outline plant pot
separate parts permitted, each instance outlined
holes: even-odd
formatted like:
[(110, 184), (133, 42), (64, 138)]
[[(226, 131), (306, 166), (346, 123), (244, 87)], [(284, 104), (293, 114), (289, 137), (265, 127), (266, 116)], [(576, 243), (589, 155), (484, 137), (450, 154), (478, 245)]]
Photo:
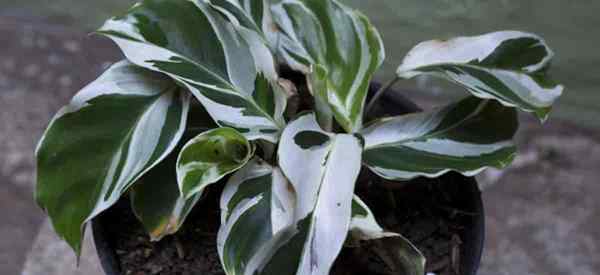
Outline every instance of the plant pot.
[[(385, 191), (400, 199), (423, 186), (430, 186), (439, 187), (443, 196), (448, 197), (449, 205), (445, 203), (438, 206), (449, 211), (456, 211), (451, 215), (456, 215), (460, 230), (456, 231), (461, 243), (458, 250), (454, 250), (451, 259), (460, 271), (460, 275), (475, 275), (479, 266), (484, 240), (484, 211), (480, 192), (474, 178), (465, 177), (456, 173), (450, 173), (437, 179), (430, 179), (420, 178), (410, 182), (402, 184), (403, 187), (390, 191)], [(119, 241), (115, 236), (115, 228), (110, 226), (122, 215), (132, 217), (131, 211), (125, 198), (118, 206), (110, 209), (93, 220), (92, 225), (94, 239), (101, 264), (107, 275), (117, 275), (127, 268), (121, 268), (120, 256), (116, 249)], [(397, 115), (415, 112), (420, 110), (416, 104), (392, 91), (380, 98), (380, 103), (373, 114), (379, 117), (383, 115)], [(218, 212), (218, 196), (220, 190), (213, 190), (214, 198), (208, 199), (214, 201), (195, 208), (206, 211), (208, 207), (214, 208), (214, 212)], [(378, 219), (384, 208), (375, 206), (373, 210)], [(378, 190), (371, 195), (376, 198), (371, 201), (376, 205), (380, 200)], [(380, 85), (372, 84), (370, 93), (372, 94)], [(168, 237), (161, 242), (174, 241)], [(355, 274), (366, 274), (363, 270)], [(348, 253), (342, 252), (342, 259)], [(188, 220), (194, 219), (192, 214)], [(216, 242), (208, 245), (216, 246)], [(213, 219), (215, 224), (219, 219)], [(386, 222), (381, 223), (386, 227)], [(213, 225), (218, 228), (218, 223)], [(411, 236), (406, 237), (412, 240)]]

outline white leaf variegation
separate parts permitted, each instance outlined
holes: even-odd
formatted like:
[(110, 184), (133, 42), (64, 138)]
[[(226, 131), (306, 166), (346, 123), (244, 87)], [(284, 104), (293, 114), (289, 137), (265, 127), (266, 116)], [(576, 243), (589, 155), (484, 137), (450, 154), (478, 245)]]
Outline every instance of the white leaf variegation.
[(350, 228), (351, 235), (355, 240), (369, 241), (374, 242), (375, 248), (379, 254), (384, 254), (384, 260), (391, 270), (398, 274), (415, 275), (423, 275), (425, 272), (426, 259), (418, 249), (408, 240), (397, 233), (385, 231), (377, 222), (372, 212), (366, 204), (357, 196), (355, 196), (352, 205), (352, 218)]
[(282, 135), (278, 153), (279, 164), (284, 174), (289, 180), (296, 193), (296, 201), (292, 224), (279, 232), (257, 252), (249, 262), (244, 274), (264, 274), (326, 275), (341, 250), (349, 231), (354, 187), (360, 169), (362, 146), (359, 139), (353, 135), (328, 133), (321, 130), (313, 113), (305, 113), (288, 125)]
[(279, 168), (274, 167), (258, 158), (254, 158), (244, 167), (233, 175), (228, 182), (222, 194), (221, 201), (221, 225), (218, 235), (218, 251), (224, 269), (227, 275), (247, 274), (246, 269), (250, 260), (259, 252), (261, 247), (272, 239), (274, 235), (292, 224), (295, 204), (295, 195), (291, 186)]
[(409, 78), (422, 74), (426, 74), (443, 77), (465, 88), (475, 96), (486, 99), (494, 99), (509, 107), (516, 107), (524, 111), (534, 113), (542, 120), (546, 119), (553, 103), (562, 95), (563, 86), (554, 83), (546, 74), (554, 54), (543, 39), (536, 35), (517, 31), (501, 31), (472, 37), (459, 37), (445, 41), (435, 40), (420, 43), (409, 52), (396, 72), (400, 77)]
[[(273, 18), (280, 29), (280, 34), (277, 39), (279, 53), (285, 62), (294, 69), (309, 74), (319, 73), (325, 76), (309, 77), (309, 85), (313, 95), (324, 103), (320, 107), (326, 107), (331, 108), (325, 113), (331, 113), (339, 124), (348, 132), (357, 132), (362, 126), (363, 106), (372, 76), (382, 63), (384, 59), (384, 51), (382, 42), (379, 34), (366, 17), (359, 12), (345, 6), (337, 1), (307, 0), (285, 0), (273, 7)], [(318, 114), (320, 123), (329, 119), (322, 119), (323, 114)], [(310, 82), (316, 79), (321, 83), (315, 84)], [(329, 126), (321, 124), (325, 129)]]
[(176, 169), (178, 185), (184, 198), (189, 199), (193, 196), (203, 192), (207, 186), (217, 182), (225, 176), (236, 171), (245, 165), (254, 154), (254, 146), (246, 138), (233, 128), (227, 128), (223, 127), (204, 132), (198, 135), (186, 143), (181, 150), (178, 156)]
[(244, 27), (253, 30), (267, 40), (273, 42), (275, 34), (270, 7), (270, 0), (210, 0), (211, 5), (221, 12), (231, 20)]
[(388, 118), (377, 121), (362, 131), (365, 142), (365, 151), (363, 155), (363, 161), (372, 171), (385, 178), (393, 180), (408, 180), (419, 176), (436, 177), (451, 171), (456, 171), (468, 176), (473, 176), (487, 167), (503, 168), (511, 163), (515, 154), (515, 148), (512, 139), (518, 127), (517, 113), (514, 109), (505, 107), (494, 101), (478, 99), (472, 96), (457, 103), (433, 111)]
[(264, 139), (273, 142), (277, 140), (281, 129), (285, 124), (283, 117), (286, 101), (286, 95), (278, 85), (273, 56), (264, 41), (258, 33), (241, 25), (237, 22), (232, 22), (223, 17), (220, 11), (205, 1), (169, 0), (145, 0), (131, 8), (125, 16), (111, 18), (98, 32), (114, 40), (129, 60), (139, 66), (164, 73), (186, 86), (204, 106), (213, 119), (221, 126), (234, 128), (243, 133), (249, 140)]
[(41, 139), (36, 152), (37, 162), (37, 182), (35, 196), (39, 205), (47, 211), (57, 233), (79, 254), (85, 224), (97, 215), (117, 202), (121, 195), (140, 177), (166, 157), (175, 147), (182, 136), (185, 128), (189, 106), (189, 94), (164, 75), (138, 67), (126, 61), (122, 61), (112, 66), (101, 76), (80, 91), (67, 106), (63, 107), (55, 116)]

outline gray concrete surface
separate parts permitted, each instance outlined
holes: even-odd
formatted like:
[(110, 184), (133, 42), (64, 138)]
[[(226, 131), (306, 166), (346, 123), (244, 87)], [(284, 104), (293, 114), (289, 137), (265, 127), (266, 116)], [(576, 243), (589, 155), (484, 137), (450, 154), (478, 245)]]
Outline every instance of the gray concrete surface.
[[(0, 226), (0, 274), (52, 275), (99, 274), (96, 256), (88, 238), (84, 252), (81, 269), (75, 270), (74, 256), (53, 233), (43, 214), (32, 201), (32, 189), (35, 177), (33, 152), (35, 145), (51, 116), (80, 88), (95, 77), (107, 63), (119, 59), (118, 51), (107, 41), (91, 37), (80, 31), (19, 18), (0, 17), (0, 132), (0, 217), (4, 218)], [(600, 188), (598, 177), (600, 173), (600, 137), (598, 133), (555, 120), (542, 127), (528, 120), (524, 125), (518, 139), (521, 153), (514, 166), (504, 171), (488, 171), (479, 178), (485, 187), (484, 196), (487, 212), (487, 241), (480, 275), (555, 275), (570, 274), (587, 275), (596, 274), (600, 267), (598, 257), (600, 246)]]
[(33, 152), (38, 139), (53, 114), (83, 85), (96, 77), (106, 62), (115, 60), (119, 55), (109, 42), (88, 36), (83, 32), (28, 19), (0, 16), (0, 217), (4, 218), (0, 226), (0, 274), (5, 275), (19, 274), (27, 254), (36, 238), (44, 219), (43, 212), (33, 203), (33, 185), (35, 177)]

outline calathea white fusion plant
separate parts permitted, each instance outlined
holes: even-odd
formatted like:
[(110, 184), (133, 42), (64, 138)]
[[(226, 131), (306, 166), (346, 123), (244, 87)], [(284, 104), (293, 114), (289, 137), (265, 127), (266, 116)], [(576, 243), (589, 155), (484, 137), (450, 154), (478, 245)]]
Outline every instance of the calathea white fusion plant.
[[(47, 212), (57, 233), (79, 254), (85, 225), (125, 194), (131, 194), (133, 210), (155, 241), (176, 232), (208, 186), (228, 177), (221, 199), (221, 226), (216, 244), (226, 274), (327, 274), (348, 237), (370, 240), (385, 238), (402, 263), (416, 274), (423, 274), (425, 258), (398, 233), (384, 231), (364, 202), (353, 191), (362, 165), (383, 178), (400, 181), (422, 176), (436, 177), (453, 170), (472, 177), (487, 167), (505, 168), (515, 156), (512, 138), (518, 127), (516, 109), (528, 112), (545, 121), (554, 101), (561, 95), (563, 87), (552, 82), (546, 73), (554, 54), (539, 36), (517, 31), (503, 31), (476, 36), (423, 42), (411, 50), (397, 70), (398, 79), (424, 75), (441, 77), (467, 89), (469, 96), (460, 101), (431, 111), (365, 122), (365, 101), (372, 76), (384, 61), (384, 49), (379, 33), (364, 15), (333, 0), (286, 0), (275, 3), (265, 0), (144, 0), (122, 15), (108, 20), (97, 33), (113, 39), (127, 59), (117, 63), (76, 95), (51, 121), (36, 150), (38, 172), (35, 199)], [(288, 101), (298, 96), (292, 83), (278, 76), (282, 65), (304, 74), (314, 104), (309, 111), (297, 112)], [(204, 109), (216, 126), (212, 129), (189, 126), (199, 121), (188, 120), (188, 113)], [(161, 168), (167, 176), (157, 183), (140, 182), (141, 176)], [(198, 134), (181, 147), (184, 132)], [(178, 156), (174, 165), (157, 165), (169, 161), (168, 155)]]

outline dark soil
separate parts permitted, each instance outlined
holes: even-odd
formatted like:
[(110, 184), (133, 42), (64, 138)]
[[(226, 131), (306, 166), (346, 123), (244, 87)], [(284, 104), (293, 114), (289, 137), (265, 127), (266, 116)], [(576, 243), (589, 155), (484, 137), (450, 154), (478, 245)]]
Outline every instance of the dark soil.
[[(442, 275), (455, 275), (459, 273), (462, 244), (461, 236), (464, 225), (474, 213), (461, 209), (461, 184), (466, 184), (455, 180), (464, 178), (454, 175), (448, 175), (436, 180), (418, 180), (404, 184), (374, 180), (370, 175), (363, 178), (357, 192), (374, 212), (382, 226), (391, 231), (399, 232), (412, 241), (424, 254), (428, 260), (427, 271)], [(100, 217), (117, 253), (117, 257), (122, 267), (122, 274), (132, 275), (153, 274), (176, 275), (198, 274), (207, 275), (223, 275), (216, 248), (216, 236), (219, 225), (218, 198), (221, 190), (212, 188), (202, 202), (198, 204), (182, 228), (177, 234), (165, 238), (159, 242), (151, 242), (140, 224), (130, 210), (128, 201), (124, 199)], [(330, 273), (334, 275), (367, 274), (374, 275), (395, 274), (371, 250), (368, 242), (358, 247), (344, 249)]]

